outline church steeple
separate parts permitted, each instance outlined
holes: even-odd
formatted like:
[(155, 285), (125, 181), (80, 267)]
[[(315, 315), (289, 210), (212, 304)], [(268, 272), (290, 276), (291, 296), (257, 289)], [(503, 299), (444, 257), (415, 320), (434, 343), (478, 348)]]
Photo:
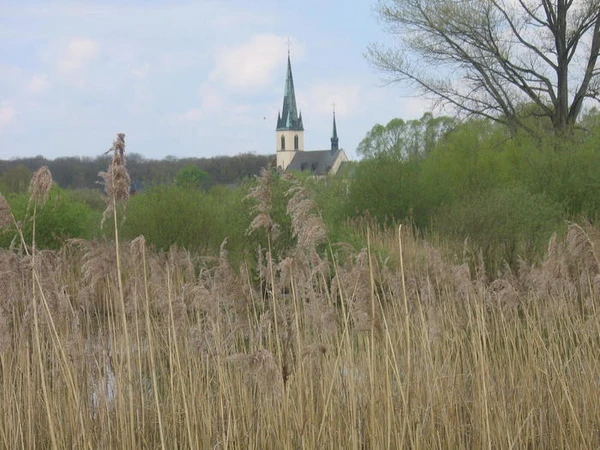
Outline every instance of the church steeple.
[(334, 152), (338, 150), (339, 148), (339, 141), (337, 133), (336, 121), (335, 114), (335, 109), (333, 112), (333, 130), (331, 140), (331, 151)]
[(277, 131), (303, 131), (302, 115), (298, 113), (296, 101), (289, 50), (288, 53), (287, 70), (282, 111), (278, 114), (277, 127)]
[(289, 47), (288, 49), (287, 70), (284, 93), (283, 106), (281, 111), (278, 115), (276, 133), (277, 167), (285, 171), (296, 156), (298, 152), (304, 152), (304, 133), (303, 122), (301, 113), (298, 113), (295, 94), (291, 65)]

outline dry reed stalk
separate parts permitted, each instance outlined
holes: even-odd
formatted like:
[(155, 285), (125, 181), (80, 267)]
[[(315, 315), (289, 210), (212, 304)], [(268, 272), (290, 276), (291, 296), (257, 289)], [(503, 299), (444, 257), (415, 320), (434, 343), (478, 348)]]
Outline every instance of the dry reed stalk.
[(272, 259), (273, 250), (272, 246), (273, 242), (279, 236), (279, 226), (274, 221), (271, 215), (271, 211), (273, 203), (273, 188), (275, 171), (272, 169), (263, 169), (258, 179), (257, 185), (251, 189), (247, 197), (249, 199), (254, 199), (257, 203), (252, 207), (252, 211), (257, 214), (252, 221), (247, 231), (247, 235), (261, 228), (265, 229), (267, 236), (267, 250), (268, 258), (266, 258), (268, 278), (266, 284), (270, 287), (272, 296), (271, 301), (271, 307), (273, 315), (273, 321), (275, 338), (277, 350), (277, 356), (279, 360), (279, 365), (283, 366), (281, 342), (279, 338), (280, 334), (279, 326), (280, 316), (278, 305), (279, 300), (276, 296), (276, 287), (274, 263)]
[(150, 366), (152, 386), (154, 404), (156, 409), (161, 447), (162, 449), (166, 449), (166, 447), (160, 401), (158, 393), (159, 389), (156, 373), (157, 369), (154, 346), (154, 341), (150, 317), (150, 304), (149, 283), (147, 271), (146, 250), (145, 239), (142, 235), (131, 241), (131, 250), (133, 255), (137, 260), (141, 260), (143, 276), (145, 308), (144, 309), (144, 320), (146, 331), (148, 346), (148, 352), (150, 360)]
[(125, 357), (127, 372), (126, 383), (128, 396), (129, 410), (129, 441), (132, 449), (136, 447), (136, 441), (133, 386), (133, 372), (131, 362), (131, 347), (126, 312), (122, 274), (118, 221), (117, 205), (125, 203), (129, 197), (130, 187), (130, 179), (125, 162), (125, 134), (118, 133), (112, 147), (106, 153), (113, 151), (113, 156), (107, 172), (100, 172), (99, 176), (103, 179), (105, 192), (108, 196), (107, 207), (103, 214), (101, 225), (111, 213), (113, 218), (115, 243), (116, 265), (121, 322), (122, 330), (124, 334)]
[[(38, 205), (42, 207), (48, 196), (52, 183), (51, 173), (45, 166), (34, 173), (29, 186), (30, 198), (29, 207), (33, 202), (33, 214), (32, 218), (33, 226), (31, 247), (32, 287), (33, 314), (34, 328), (34, 342), (41, 379), (41, 384), (43, 397), (50, 434), (52, 448), (58, 448), (57, 432), (54, 418), (50, 408), (51, 401), (49, 391), (46, 380), (46, 373), (42, 350), (42, 342), (38, 312), (38, 294), (42, 297), (46, 306), (44, 294), (36, 269), (36, 247), (35, 243), (36, 233), (36, 223), (37, 209)], [(24, 249), (29, 255), (22, 230), (18, 229)], [(51, 316), (48, 317), (52, 320)]]

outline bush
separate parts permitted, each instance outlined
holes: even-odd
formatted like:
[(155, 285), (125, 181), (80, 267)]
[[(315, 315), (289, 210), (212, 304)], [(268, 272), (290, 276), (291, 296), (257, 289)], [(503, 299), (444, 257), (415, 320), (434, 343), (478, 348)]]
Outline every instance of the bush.
[[(94, 211), (82, 201), (73, 200), (66, 191), (54, 185), (51, 190), (50, 195), (46, 203), (36, 211), (36, 246), (41, 249), (45, 248), (54, 249), (59, 248), (68, 238), (80, 238), (89, 239), (97, 235), (100, 214)], [(25, 240), (28, 245), (32, 243), (33, 223), (33, 208), (29, 206), (29, 194), (8, 195), (7, 200), (16, 219), (22, 224)], [(16, 229), (8, 229), (0, 233), (0, 246), (6, 249), (17, 235)]]
[(519, 257), (529, 260), (534, 260), (542, 254), (552, 233), (560, 227), (563, 212), (561, 207), (543, 194), (532, 194), (524, 186), (517, 184), (510, 184), (489, 191), (477, 192), (454, 203), (440, 207), (434, 221), (434, 228), (444, 235), (453, 238), (456, 242), (470, 241), (471, 247), (482, 250), (487, 269), (492, 273), (500, 269), (504, 262), (516, 269)]
[(565, 217), (573, 220), (582, 217), (593, 219), (598, 217), (600, 213), (600, 154), (598, 150), (597, 141), (592, 135), (588, 135), (584, 140), (575, 139), (561, 140), (550, 140), (534, 144), (520, 146), (514, 151), (518, 153), (512, 158), (515, 162), (515, 176), (524, 181), (532, 192), (544, 193), (557, 203), (561, 204), (565, 212)]
[(241, 207), (243, 193), (238, 189), (234, 190), (224, 187), (215, 187), (208, 193), (200, 190), (169, 185), (158, 185), (131, 198), (127, 207), (126, 218), (122, 230), (124, 236), (132, 238), (141, 235), (159, 250), (166, 250), (175, 245), (203, 255), (218, 255), (220, 246), (224, 239), (228, 239), (227, 249), (239, 253), (244, 243), (244, 232), (249, 220)]
[(420, 185), (420, 176), (421, 164), (420, 160), (399, 161), (384, 157), (379, 157), (361, 161), (356, 170), (355, 176), (349, 187), (348, 204), (347, 208), (351, 215), (360, 216), (366, 213), (382, 223), (388, 220), (396, 219), (401, 220), (413, 220), (419, 224), (423, 224), (426, 219), (426, 212), (423, 207)]

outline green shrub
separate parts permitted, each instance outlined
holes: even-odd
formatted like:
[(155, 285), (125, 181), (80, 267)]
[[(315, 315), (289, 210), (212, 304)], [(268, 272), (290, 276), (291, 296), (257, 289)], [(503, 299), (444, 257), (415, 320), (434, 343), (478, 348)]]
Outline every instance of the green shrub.
[(349, 187), (348, 202), (347, 209), (352, 216), (360, 216), (366, 213), (381, 223), (391, 219), (406, 220), (413, 220), (417, 223), (423, 224), (426, 219), (426, 212), (423, 207), (420, 185), (420, 178), (421, 164), (420, 160), (401, 161), (383, 157), (379, 157), (361, 161), (357, 167), (355, 175)]
[(474, 250), (481, 249), (488, 270), (496, 272), (505, 262), (516, 269), (519, 257), (528, 260), (534, 260), (542, 254), (552, 233), (558, 229), (562, 222), (562, 208), (543, 194), (532, 194), (524, 186), (517, 184), (510, 184), (488, 191), (476, 192), (453, 203), (440, 207), (434, 221), (434, 228), (443, 235), (460, 244), (466, 240)]
[[(36, 246), (41, 249), (46, 248), (54, 249), (59, 248), (68, 238), (79, 238), (90, 239), (97, 234), (100, 215), (83, 202), (72, 199), (68, 193), (55, 185), (51, 190), (50, 195), (46, 203), (36, 211)], [(29, 194), (8, 195), (7, 200), (17, 221), (21, 223), (26, 242), (29, 246), (32, 242), (33, 224), (33, 207), (29, 205)], [(5, 248), (9, 246), (17, 234), (16, 230), (10, 228), (0, 233), (0, 246)]]
[(220, 246), (226, 237), (228, 241), (227, 248), (230, 252), (241, 252), (244, 244), (244, 232), (249, 220), (241, 205), (243, 194), (240, 189), (232, 189), (221, 186), (213, 188), (209, 193), (193, 188), (185, 188), (172, 185), (158, 185), (130, 198), (122, 231), (125, 237), (133, 238), (143, 234), (147, 241), (160, 250), (168, 250), (173, 244), (203, 255), (218, 255)]
[(576, 219), (582, 216), (592, 219), (597, 218), (600, 213), (600, 154), (596, 141), (591, 134), (583, 140), (573, 139), (559, 141), (555, 140), (550, 140), (521, 147), (516, 150), (517, 154), (512, 158), (515, 163), (515, 176), (522, 180), (526, 183), (532, 192), (544, 193), (557, 203), (561, 204), (565, 212), (565, 218)]
[(99, 189), (83, 188), (78, 189), (69, 189), (65, 190), (66, 195), (72, 200), (82, 202), (89, 206), (93, 210), (99, 212), (103, 212), (106, 207), (106, 195)]

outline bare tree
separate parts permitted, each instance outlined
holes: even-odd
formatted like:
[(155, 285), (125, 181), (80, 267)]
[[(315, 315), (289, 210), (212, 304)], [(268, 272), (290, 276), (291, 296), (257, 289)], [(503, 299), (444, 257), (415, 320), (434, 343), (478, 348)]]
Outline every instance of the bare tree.
[(391, 82), (411, 82), (423, 93), (468, 114), (482, 116), (504, 123), (513, 128), (523, 128), (533, 131), (524, 118), (525, 112), (550, 119), (553, 130), (563, 132), (575, 124), (586, 99), (600, 99), (600, 80), (597, 63), (600, 46), (600, 0), (381, 0), (376, 10), (390, 32), (398, 37), (400, 44), (398, 48), (387, 48), (374, 44), (369, 47), (367, 56), (371, 62), (389, 76)]

